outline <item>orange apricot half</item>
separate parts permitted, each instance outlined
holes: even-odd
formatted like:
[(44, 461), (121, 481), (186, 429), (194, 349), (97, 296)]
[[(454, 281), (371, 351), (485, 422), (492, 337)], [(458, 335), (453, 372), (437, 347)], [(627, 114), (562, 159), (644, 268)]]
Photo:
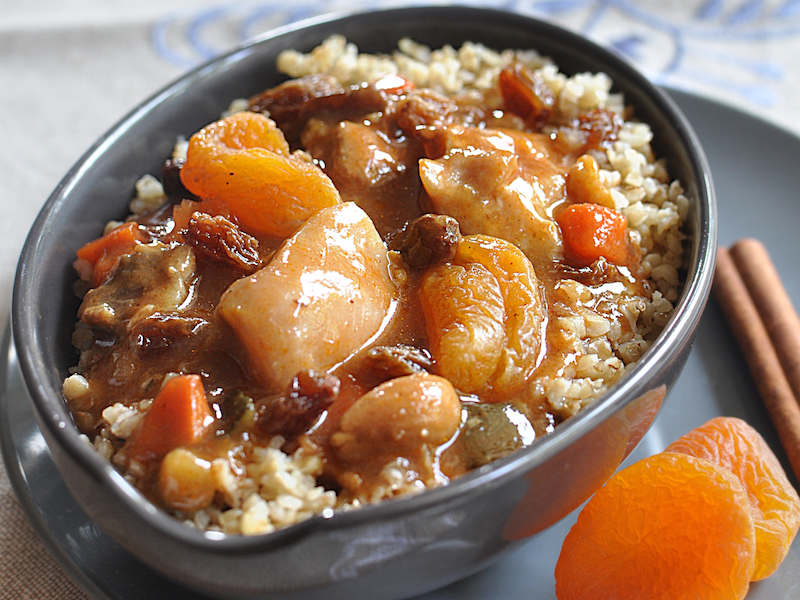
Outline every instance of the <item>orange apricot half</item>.
[(747, 593), (753, 569), (756, 548), (755, 531), (745, 488), (732, 472), (709, 461), (680, 453), (664, 452), (638, 462), (614, 475), (587, 503), (566, 538), (555, 570), (557, 599), (562, 600), (641, 600), (673, 600), (683, 598), (702, 598), (706, 600), (743, 599)]
[(181, 180), (188, 190), (203, 199), (204, 210), (233, 217), (244, 230), (255, 235), (268, 235), (283, 238), (289, 237), (311, 216), (323, 208), (340, 203), (340, 196), (330, 179), (317, 165), (298, 154), (290, 154), (289, 147), (282, 134), (273, 121), (263, 115), (245, 111), (230, 116), (207, 126), (193, 135), (189, 142), (186, 159), (180, 173)]
[(716, 417), (677, 440), (667, 448), (667, 452), (680, 452), (708, 460), (729, 469), (740, 479), (748, 494), (751, 513), (754, 521), (757, 545), (753, 581), (764, 579), (776, 571), (787, 554), (800, 526), (800, 499), (777, 458), (758, 431), (741, 419), (730, 417)]

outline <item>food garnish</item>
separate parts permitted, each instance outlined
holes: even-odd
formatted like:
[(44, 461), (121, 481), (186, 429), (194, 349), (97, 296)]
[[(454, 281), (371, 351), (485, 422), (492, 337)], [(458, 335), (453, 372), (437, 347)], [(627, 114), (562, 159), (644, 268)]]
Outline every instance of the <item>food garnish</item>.
[(756, 239), (743, 239), (734, 244), (730, 250), (719, 247), (713, 287), (716, 297), (746, 360), (764, 405), (774, 425), (795, 475), (800, 478), (800, 320), (764, 245)]
[(677, 598), (743, 599), (751, 583), (775, 572), (788, 551), (800, 525), (800, 499), (771, 449), (756, 430), (739, 418), (718, 417), (686, 434), (663, 452), (637, 462), (615, 474), (586, 504), (564, 542), (555, 572), (558, 600), (596, 598), (668, 600)]

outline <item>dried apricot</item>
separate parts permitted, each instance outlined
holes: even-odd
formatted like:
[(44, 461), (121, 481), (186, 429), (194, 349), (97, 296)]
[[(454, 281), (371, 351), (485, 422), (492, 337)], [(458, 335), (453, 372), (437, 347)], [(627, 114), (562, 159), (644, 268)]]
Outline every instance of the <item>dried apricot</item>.
[(234, 217), (240, 226), (250, 234), (262, 234), (285, 238), (291, 235), (311, 216), (321, 209), (339, 203), (340, 196), (330, 179), (315, 164), (289, 152), (289, 147), (282, 133), (273, 121), (263, 115), (244, 111), (233, 115), (209, 125), (193, 135), (188, 146), (186, 160), (180, 172), (181, 181), (187, 189), (204, 200), (203, 211)]
[(452, 263), (439, 264), (429, 268), (424, 276), (420, 290), (420, 297), (432, 351), (440, 374), (451, 380), (460, 390), (471, 393), (488, 386), (509, 391), (523, 383), (535, 370), (541, 346), (544, 306), (540, 295), (538, 278), (529, 259), (517, 246), (503, 239), (480, 234), (463, 237), (459, 240)]
[(528, 258), (517, 246), (505, 240), (485, 235), (473, 235), (462, 238), (457, 247), (455, 261), (460, 264), (478, 263), (485, 267), (497, 280), (502, 295), (506, 317), (506, 338), (496, 372), (492, 376), (491, 383), (500, 389), (510, 389), (526, 380), (536, 367), (541, 344), (545, 309), (539, 290), (539, 281)]
[(775, 572), (787, 554), (800, 525), (800, 499), (775, 455), (758, 432), (743, 420), (731, 417), (717, 417), (680, 438), (668, 447), (666, 451), (684, 453), (711, 461), (730, 470), (740, 479), (748, 494), (751, 512), (754, 521), (757, 545), (753, 581), (764, 579)]
[(495, 276), (485, 267), (479, 263), (470, 263), (464, 266), (446, 263), (432, 268), (427, 271), (420, 289), (420, 298), (431, 343), (431, 351), (437, 363), (438, 372), (462, 391), (475, 392), (485, 384), (496, 370), (502, 353), (506, 335), (505, 321), (506, 315), (501, 289)]
[(555, 570), (556, 594), (559, 599), (674, 600), (678, 598), (741, 599), (746, 595), (753, 570), (756, 547), (755, 530), (744, 486), (731, 471), (709, 461), (681, 453), (664, 452), (638, 462), (616, 474), (587, 503), (566, 538)]

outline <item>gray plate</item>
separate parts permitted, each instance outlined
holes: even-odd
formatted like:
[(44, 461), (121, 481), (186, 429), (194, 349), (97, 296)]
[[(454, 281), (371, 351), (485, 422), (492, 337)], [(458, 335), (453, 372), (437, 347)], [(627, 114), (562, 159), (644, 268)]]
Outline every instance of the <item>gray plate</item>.
[[(178, 600), (203, 598), (161, 577), (117, 545), (86, 516), (71, 497), (52, 460), (37, 425), (7, 332), (0, 351), (0, 441), (8, 473), (24, 511), (48, 548), (73, 579), (95, 600), (131, 600), (140, 598)], [(719, 203), (720, 243), (726, 245), (742, 237), (758, 237), (766, 244), (796, 305), (800, 305), (800, 273), (795, 263), (800, 254), (800, 191), (796, 184), (800, 138), (741, 112), (695, 96), (670, 91), (697, 131), (710, 161)], [(716, 415), (740, 416), (759, 430), (774, 450), (780, 451), (779, 440), (760, 402), (741, 355), (713, 298), (702, 320), (695, 345), (685, 369), (651, 430), (628, 460), (628, 464), (664, 449), (672, 440)], [(577, 516), (575, 512), (484, 571), (416, 600), (484, 600), (488, 598), (555, 600), (553, 573), (563, 539)], [(800, 541), (796, 540), (780, 570), (767, 580), (753, 584), (747, 600), (785, 600), (800, 598)], [(787, 471), (791, 471), (782, 452), (778, 453)]]

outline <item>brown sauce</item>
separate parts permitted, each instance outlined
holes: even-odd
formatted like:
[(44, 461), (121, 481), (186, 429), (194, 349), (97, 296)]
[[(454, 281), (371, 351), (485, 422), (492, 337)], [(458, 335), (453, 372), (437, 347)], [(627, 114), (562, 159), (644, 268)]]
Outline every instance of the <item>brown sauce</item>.
[[(455, 100), (424, 91), (404, 90), (395, 96), (368, 90), (351, 91), (307, 81), (290, 88), (275, 88), (252, 100), (251, 110), (266, 112), (285, 130), (290, 146), (307, 151), (335, 184), (344, 202), (354, 202), (368, 213), (382, 239), (390, 241), (410, 221), (444, 206), (453, 187), (488, 202), (487, 194), (510, 195), (482, 211), (464, 205), (452, 207), (463, 235), (486, 234), (504, 238), (521, 247), (534, 267), (544, 312), (540, 357), (526, 381), (562, 375), (567, 352), (558, 319), (571, 309), (560, 303), (557, 288), (565, 277), (584, 283), (592, 292), (582, 306), (614, 314), (614, 293), (649, 294), (637, 271), (636, 248), (632, 248), (630, 265), (616, 266), (601, 260), (590, 267), (575, 268), (563, 262), (559, 229), (553, 219), (560, 206), (568, 202), (564, 179), (578, 155), (615, 137), (614, 118), (600, 112), (578, 124), (587, 133), (584, 146), (566, 145), (557, 133), (559, 126), (574, 126), (511, 113), (472, 97)], [(368, 465), (354, 484), (352, 471), (344, 468), (330, 444), (344, 414), (362, 396), (397, 373), (437, 370), (419, 291), (426, 270), (409, 268), (398, 253), (390, 254), (396, 289), (393, 319), (371, 343), (329, 371), (339, 381), (334, 397), (314, 414), (304, 431), (275, 431), (253, 424), (252, 416), (290, 409), (275, 398), (289, 393), (264, 386), (253, 374), (240, 340), (216, 310), (222, 296), (233, 282), (250, 275), (247, 260), (263, 268), (283, 241), (256, 235), (257, 242), (240, 242), (239, 254), (251, 257), (240, 264), (212, 251), (195, 251), (196, 264), (186, 298), (176, 305), (155, 295), (158, 304), (143, 324), (119, 323), (116, 330), (79, 324), (75, 339), (82, 352), (79, 370), (91, 384), (90, 395), (71, 402), (76, 421), (86, 434), (98, 434), (103, 424), (102, 411), (114, 403), (132, 404), (155, 397), (166, 373), (199, 373), (216, 420), (212, 436), (193, 448), (199, 457), (244, 456), (249, 446), (267, 442), (271, 435), (284, 434), (288, 452), (302, 444), (319, 451), (326, 465), (321, 481), (333, 489), (348, 488), (354, 496), (369, 496), (370, 477), (384, 465)], [(461, 393), (465, 412), (477, 424), (483, 419), (501, 435), (512, 435), (500, 409), (475, 409), (482, 402), (518, 410), (530, 424), (531, 440), (550, 432), (559, 420), (533, 384), (501, 389), (489, 382), (477, 392)], [(411, 468), (421, 472), (430, 467), (440, 483), (504, 453), (504, 441), (490, 448), (467, 445), (463, 438), (476, 434), (463, 429), (439, 449), (428, 449), (428, 467), (412, 458)], [(174, 224), (172, 210), (187, 198), (199, 212), (205, 205), (179, 184), (172, 161), (165, 170), (165, 183), (171, 201), (160, 210), (137, 218), (156, 244), (172, 249), (189, 243), (186, 230)], [(158, 503), (157, 462), (145, 465), (138, 485)], [(436, 181), (435, 173), (422, 185), (419, 159), (429, 159), (449, 170)], [(524, 215), (509, 212), (518, 202), (536, 205)], [(115, 272), (105, 285), (116, 286), (121, 276)], [(375, 358), (374, 348), (396, 348)], [(132, 294), (148, 282), (132, 281)], [(301, 406), (306, 399), (301, 390), (293, 399)], [(125, 440), (114, 440), (123, 455)], [(508, 441), (508, 452), (520, 446)]]

